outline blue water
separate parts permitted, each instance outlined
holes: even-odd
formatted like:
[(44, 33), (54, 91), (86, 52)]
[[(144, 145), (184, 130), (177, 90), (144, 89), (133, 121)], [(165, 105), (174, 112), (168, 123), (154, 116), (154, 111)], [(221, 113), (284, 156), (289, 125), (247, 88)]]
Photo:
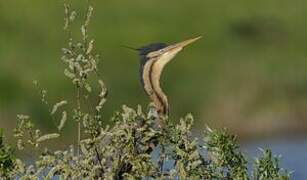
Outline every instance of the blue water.
[(250, 158), (249, 161), (250, 162), (254, 161), (250, 157), (260, 156), (261, 152), (259, 148), (263, 149), (268, 148), (272, 150), (273, 154), (278, 155), (282, 155), (280, 162), (280, 167), (292, 171), (291, 179), (298, 180), (307, 180), (307, 138), (298, 138), (300, 139), (294, 138), (296, 139), (271, 139), (253, 142), (248, 144), (242, 145), (242, 149), (245, 154)]

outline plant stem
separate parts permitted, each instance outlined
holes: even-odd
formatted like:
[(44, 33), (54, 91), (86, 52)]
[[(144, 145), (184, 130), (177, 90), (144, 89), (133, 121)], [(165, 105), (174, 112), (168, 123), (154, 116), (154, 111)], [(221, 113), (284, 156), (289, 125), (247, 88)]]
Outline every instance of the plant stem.
[(164, 137), (166, 137), (165, 134), (165, 129), (163, 128), (161, 128), (162, 136), (163, 138), (160, 139), (160, 147), (161, 145), (160, 155), (158, 163), (158, 165), (160, 169), (160, 175), (161, 179), (162, 179), (164, 175), (163, 171), (164, 167), (165, 155), (165, 142)]
[(80, 154), (80, 150), (81, 144), (80, 146), (81, 138), (81, 119), (80, 115), (81, 109), (80, 94), (80, 86), (81, 85), (77, 84), (77, 105), (78, 117), (79, 115), (78, 120), (78, 140), (77, 138), (78, 142), (78, 146), (77, 151), (78, 157)]
[(160, 157), (158, 162), (161, 173), (161, 178), (163, 175), (164, 164), (165, 154), (165, 149), (164, 144), (161, 143), (161, 148)]

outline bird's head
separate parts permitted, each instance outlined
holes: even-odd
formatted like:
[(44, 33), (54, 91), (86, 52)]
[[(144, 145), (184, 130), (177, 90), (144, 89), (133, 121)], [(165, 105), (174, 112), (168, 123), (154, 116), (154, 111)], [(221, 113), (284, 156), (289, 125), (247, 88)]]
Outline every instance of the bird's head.
[(194, 38), (183, 41), (175, 44), (169, 45), (168, 45), (161, 43), (152, 44), (144, 48), (140, 48), (140, 51), (146, 53), (147, 57), (150, 58), (162, 56), (167, 54), (175, 56), (176, 54), (182, 50), (188, 45), (196, 41), (202, 37), (196, 37), (198, 38)]
[(187, 46), (201, 38), (201, 36), (198, 37), (190, 39), (177, 43), (170, 45), (168, 45), (164, 43), (153, 43), (143, 47), (136, 49), (139, 53), (141, 57), (141, 65), (143, 65), (149, 60), (155, 59), (156, 60), (161, 61), (161, 60), (165, 61), (164, 65), (165, 64), (175, 57), (177, 53), (178, 53), (182, 50)]

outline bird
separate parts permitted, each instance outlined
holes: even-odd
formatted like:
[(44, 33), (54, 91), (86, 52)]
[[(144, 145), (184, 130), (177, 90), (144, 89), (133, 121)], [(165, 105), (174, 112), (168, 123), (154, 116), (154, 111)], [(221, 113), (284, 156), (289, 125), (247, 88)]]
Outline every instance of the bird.
[(164, 116), (164, 117), (169, 115), (169, 105), (167, 95), (163, 91), (161, 87), (160, 82), (161, 75), (165, 66), (181, 51), (187, 46), (201, 38), (201, 36), (197, 36), (199, 37), (189, 39), (181, 42), (169, 45), (162, 43), (152, 43), (143, 47), (135, 49), (133, 49), (139, 51), (140, 61), (139, 74), (142, 86), (149, 98), (152, 102), (155, 109), (159, 116)]

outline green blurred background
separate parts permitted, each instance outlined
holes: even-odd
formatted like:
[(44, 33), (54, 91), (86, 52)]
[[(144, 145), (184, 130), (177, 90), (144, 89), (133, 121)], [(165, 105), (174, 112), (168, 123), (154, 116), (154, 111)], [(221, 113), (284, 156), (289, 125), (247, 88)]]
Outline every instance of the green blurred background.
[[(149, 102), (140, 85), (138, 74), (139, 61), (136, 53), (120, 46), (125, 45), (139, 47), (154, 42), (174, 43), (203, 34), (203, 39), (192, 45), (179, 54), (167, 67), (163, 75), (162, 85), (169, 98), (172, 119), (177, 119), (190, 112), (195, 115), (197, 132), (207, 125), (211, 127), (226, 127), (239, 136), (241, 140), (249, 140), (253, 138), (282, 137), (286, 136), (305, 137), (307, 126), (307, 53), (306, 49), (307, 35), (307, 1), (299, 0), (237, 0), (233, 1), (221, 0), (145, 0), (113, 0), (111, 1), (94, 1), (94, 16), (90, 26), (91, 34), (96, 40), (96, 51), (100, 53), (102, 58), (99, 68), (110, 93), (105, 109), (104, 119), (109, 120), (115, 110), (119, 110), (123, 103), (135, 108), (138, 103), (146, 107)], [(36, 0), (12, 0), (0, 2), (0, 127), (5, 129), (9, 139), (16, 122), (16, 113), (31, 114), (38, 126), (48, 132), (56, 132), (56, 126), (48, 116), (47, 109), (40, 104), (40, 97), (32, 84), (32, 80), (39, 80), (41, 85), (48, 90), (48, 97), (51, 102), (56, 102), (66, 97), (71, 100), (75, 92), (67, 78), (63, 76), (65, 66), (61, 61), (61, 48), (66, 46), (67, 37), (63, 30), (63, 2), (59, 0), (48, 1)], [(65, 131), (67, 140), (72, 138), (75, 134), (72, 120)], [(85, 10), (84, 1), (73, 1), (75, 9)]]

